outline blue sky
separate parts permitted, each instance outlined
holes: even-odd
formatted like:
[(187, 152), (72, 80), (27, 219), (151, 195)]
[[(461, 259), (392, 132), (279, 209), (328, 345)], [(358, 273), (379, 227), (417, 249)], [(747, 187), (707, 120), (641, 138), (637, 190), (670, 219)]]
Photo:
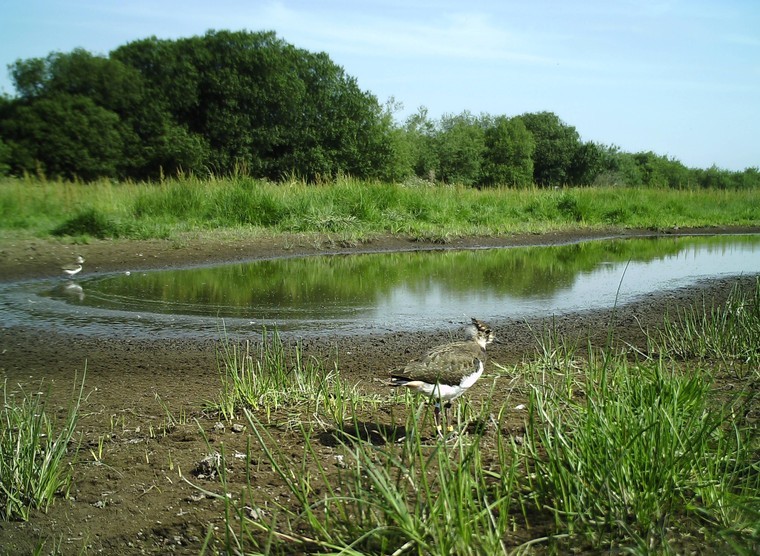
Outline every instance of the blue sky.
[(691, 167), (718, 167), (734, 170), (760, 166), (760, 2), (756, 0), (662, 0), (410, 1), (392, 0), (368, 2), (357, 0), (299, 1), (188, 0), (5, 0), (0, 21), (0, 92), (14, 93), (6, 67), (14, 61), (79, 47), (101, 55), (127, 42), (151, 36), (170, 39), (203, 34), (210, 29), (274, 30), (285, 41), (312, 51), (323, 51), (383, 103), (391, 96), (404, 105), (397, 117), (401, 119), (425, 105), (432, 117), (464, 112), (512, 115), (535, 111), (551, 111), (577, 129), (583, 139), (617, 146), (628, 152), (647, 150), (673, 157)]

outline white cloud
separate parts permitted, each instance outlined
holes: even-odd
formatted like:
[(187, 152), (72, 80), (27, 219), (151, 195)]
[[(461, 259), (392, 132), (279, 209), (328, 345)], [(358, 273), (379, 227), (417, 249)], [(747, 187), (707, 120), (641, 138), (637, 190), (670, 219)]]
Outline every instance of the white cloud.
[(355, 11), (349, 14), (339, 14), (314, 8), (296, 10), (285, 6), (282, 2), (271, 2), (259, 13), (249, 15), (252, 19), (263, 23), (265, 28), (276, 28), (280, 36), (295, 44), (306, 42), (319, 45), (319, 50), (374, 56), (405, 58), (433, 58), (467, 60), (506, 60), (536, 63), (549, 63), (548, 59), (530, 52), (526, 38), (497, 25), (489, 14), (477, 12), (451, 12), (435, 15), (423, 20), (388, 17), (381, 14)]

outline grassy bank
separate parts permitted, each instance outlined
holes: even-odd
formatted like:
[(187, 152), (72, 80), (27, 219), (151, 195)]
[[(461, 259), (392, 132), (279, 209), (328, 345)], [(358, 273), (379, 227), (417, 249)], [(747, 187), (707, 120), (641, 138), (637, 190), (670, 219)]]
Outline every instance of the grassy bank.
[(493, 236), (514, 233), (555, 231), (582, 228), (664, 228), (760, 225), (760, 193), (751, 191), (717, 190), (694, 190), (682, 191), (636, 188), (530, 189), (505, 189), (483, 190), (442, 186), (372, 183), (343, 178), (330, 185), (308, 186), (300, 182), (277, 184), (245, 178), (203, 180), (188, 178), (155, 184), (99, 182), (84, 184), (26, 179), (5, 179), (0, 182), (0, 234), (41, 236), (73, 236), (79, 239), (114, 237), (134, 239), (169, 238), (188, 231), (219, 229), (240, 230), (250, 233), (307, 232), (326, 233), (357, 242), (381, 233), (442, 242), (461, 236)]

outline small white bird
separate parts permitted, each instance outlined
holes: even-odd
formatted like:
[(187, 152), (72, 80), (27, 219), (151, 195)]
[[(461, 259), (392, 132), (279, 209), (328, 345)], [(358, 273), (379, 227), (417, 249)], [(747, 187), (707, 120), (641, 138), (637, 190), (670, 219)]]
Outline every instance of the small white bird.
[(472, 323), (465, 328), (470, 340), (445, 344), (431, 349), (421, 359), (410, 362), (403, 371), (391, 374), (391, 386), (402, 386), (428, 396), (435, 402), (435, 418), (437, 431), (441, 432), (440, 417), (440, 405), (443, 401), (448, 414), (450, 401), (460, 396), (478, 380), (483, 372), (486, 359), (486, 346), (494, 341), (494, 335), (490, 326), (472, 317)]
[(83, 266), (82, 266), (85, 261), (83, 257), (78, 256), (75, 264), (69, 265), (64, 265), (61, 269), (66, 276), (71, 277), (77, 274), (82, 270)]

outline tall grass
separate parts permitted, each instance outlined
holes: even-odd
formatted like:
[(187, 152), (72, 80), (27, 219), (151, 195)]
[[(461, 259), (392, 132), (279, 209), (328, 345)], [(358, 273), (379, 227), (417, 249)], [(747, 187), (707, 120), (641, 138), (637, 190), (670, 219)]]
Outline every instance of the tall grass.
[(3, 407), (0, 413), (0, 519), (5, 520), (21, 519), (26, 521), (34, 508), (47, 509), (59, 492), (67, 493), (72, 481), (72, 469), (65, 466), (64, 461), (77, 424), (79, 409), (82, 399), (86, 370), (77, 389), (75, 380), (72, 404), (58, 433), (45, 410), (45, 399), (41, 393), (31, 394), (22, 393), (20, 401), (9, 397), (7, 382), (3, 384)]
[(708, 359), (724, 363), (731, 368), (744, 372), (748, 369), (758, 373), (760, 368), (760, 279), (756, 279), (755, 288), (748, 292), (741, 290), (738, 285), (734, 287), (725, 303), (717, 306), (710, 304), (704, 299), (701, 306), (682, 309), (674, 317), (666, 316), (663, 329), (653, 339), (651, 350), (662, 351), (680, 358), (691, 358)]
[(757, 225), (760, 221), (760, 205), (753, 191), (700, 190), (680, 191), (633, 188), (592, 188), (551, 190), (475, 189), (459, 187), (425, 186), (370, 182), (342, 178), (329, 185), (312, 186), (296, 181), (277, 184), (248, 178), (206, 179), (187, 177), (154, 184), (104, 181), (88, 184), (7, 178), (0, 180), (0, 229), (43, 236), (51, 234), (78, 236), (142, 238), (163, 237), (192, 230), (225, 228), (280, 232), (341, 234), (360, 239), (371, 234), (388, 233), (443, 242), (462, 235), (494, 235), (517, 232), (536, 232), (583, 227), (607, 227), (668, 228), (676, 226)]

